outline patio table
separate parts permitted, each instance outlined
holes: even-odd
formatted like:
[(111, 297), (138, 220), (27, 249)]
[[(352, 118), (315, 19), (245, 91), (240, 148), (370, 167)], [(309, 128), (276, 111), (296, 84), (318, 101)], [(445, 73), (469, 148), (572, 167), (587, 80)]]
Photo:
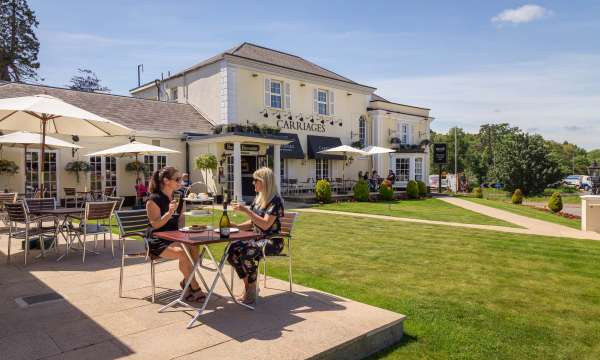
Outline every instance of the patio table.
[[(229, 239), (221, 239), (218, 233), (212, 230), (207, 230), (200, 232), (192, 233), (175, 230), (176, 231), (168, 231), (156, 232), (152, 235), (157, 238), (172, 241), (179, 244), (186, 254), (188, 258), (193, 265), (193, 269), (190, 275), (186, 280), (184, 288), (181, 293), (180, 297), (174, 300), (160, 309), (159, 312), (163, 312), (167, 309), (179, 304), (189, 307), (193, 307), (183, 301), (185, 294), (190, 285), (195, 273), (199, 275), (201, 281), (208, 289), (205, 300), (200, 308), (195, 308), (196, 314), (188, 324), (186, 328), (190, 329), (202, 314), (206, 308), (207, 304), (214, 292), (214, 290), (219, 279), (223, 282), (234, 303), (254, 311), (254, 307), (237, 301), (222, 271), (231, 242), (238, 240), (249, 240), (257, 238), (257, 234), (251, 231), (242, 231), (231, 233)], [(208, 287), (199, 269), (201, 265), (204, 253), (207, 253), (211, 261), (215, 266), (216, 274), (210, 287)], [(210, 250), (209, 245), (218, 243), (227, 243), (223, 254), (218, 263)], [(203, 250), (194, 262), (186, 245), (195, 246), (202, 246)]]
[[(41, 209), (31, 213), (38, 215), (47, 215), (55, 217), (57, 220), (58, 231), (65, 239), (67, 245), (65, 253), (58, 258), (57, 261), (63, 260), (62, 259), (67, 256), (72, 244), (71, 237), (68, 233), (70, 226), (69, 221), (74, 217), (81, 217), (83, 213), (84, 209), (82, 208), (75, 208), (59, 207), (61, 208), (47, 209)], [(87, 251), (94, 253), (93, 251), (89, 250)], [(55, 239), (54, 242), (55, 242), (59, 239)]]

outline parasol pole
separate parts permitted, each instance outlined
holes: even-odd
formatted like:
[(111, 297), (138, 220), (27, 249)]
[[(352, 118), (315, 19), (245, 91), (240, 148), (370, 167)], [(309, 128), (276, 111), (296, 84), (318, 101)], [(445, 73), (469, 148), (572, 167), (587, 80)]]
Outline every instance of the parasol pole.
[(40, 183), (41, 181), (40, 188), (41, 192), (40, 193), (40, 197), (44, 199), (44, 176), (45, 154), (45, 141), (46, 133), (47, 119), (45, 114), (43, 114), (41, 119), (42, 123), (42, 135), (41, 152), (40, 150), (41, 155), (41, 159), (39, 160), (40, 168)]

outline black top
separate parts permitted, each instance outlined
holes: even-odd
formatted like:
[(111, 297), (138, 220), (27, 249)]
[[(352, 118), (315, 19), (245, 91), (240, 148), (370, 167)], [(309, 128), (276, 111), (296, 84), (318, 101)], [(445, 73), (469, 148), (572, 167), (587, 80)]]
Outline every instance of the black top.
[[(151, 194), (148, 200), (154, 202), (159, 208), (161, 217), (169, 211), (169, 207), (170, 201), (168, 197), (161, 191), (159, 192)], [(183, 205), (183, 201), (180, 200), (178, 207), (176, 211), (168, 221), (165, 225), (157, 229), (153, 229), (153, 231), (165, 231), (178, 230), (179, 226), (178, 225), (179, 214)]]
[(263, 217), (267, 214), (276, 216), (276, 219), (269, 229), (260, 229), (257, 225), (253, 224), (255, 230), (263, 235), (270, 235), (279, 233), (281, 228), (280, 217), (284, 216), (284, 208), (283, 201), (279, 195), (275, 195), (266, 207), (267, 208), (261, 208), (256, 202), (256, 198), (250, 206), (250, 210), (259, 216)]

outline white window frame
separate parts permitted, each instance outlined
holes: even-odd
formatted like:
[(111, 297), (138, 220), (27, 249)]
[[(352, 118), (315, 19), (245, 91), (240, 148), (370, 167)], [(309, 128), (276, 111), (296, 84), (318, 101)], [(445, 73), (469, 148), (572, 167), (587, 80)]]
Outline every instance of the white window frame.
[[(394, 159), (395, 163), (395, 169), (396, 181), (401, 182), (408, 182), (410, 179), (410, 158), (408, 157), (397, 157)], [(406, 169), (402, 166), (405, 161), (406, 167)]]
[[(61, 163), (60, 160), (60, 152), (56, 150), (46, 150), (45, 153), (48, 154), (55, 154), (55, 159), (56, 166), (55, 170), (56, 178), (56, 192), (53, 197), (51, 192), (48, 192), (49, 196), (60, 199), (62, 195), (60, 185), (60, 172), (59, 167)], [(37, 169), (31, 171), (36, 173), (38, 177), (38, 181), (36, 189), (40, 189), (40, 184), (41, 178), (40, 173), (40, 168), (41, 164), (40, 160), (41, 150), (32, 150), (28, 149), (27, 153), (37, 153)], [(27, 164), (25, 161), (24, 166), (24, 170), (22, 171), (24, 191), (27, 192)], [(47, 186), (44, 190), (48, 191)], [(43, 178), (46, 180), (48, 179), (45, 177)]]
[[(284, 85), (282, 81), (270, 79), (270, 90), (269, 88), (270, 95), (270, 107), (276, 109), (283, 109), (284, 96), (283, 92), (284, 89)], [(279, 93), (275, 92), (273, 92), (273, 85), (278, 83), (279, 87)], [(279, 99), (279, 106), (275, 106), (273, 101), (277, 99)]]
[(328, 159), (315, 159), (315, 182), (319, 179), (329, 179), (330, 177), (330, 163)]
[[(118, 162), (116, 157), (106, 156), (95, 156), (90, 158), (90, 165), (92, 165), (92, 169), (88, 180), (88, 185), (90, 190), (94, 190), (103, 191), (107, 187), (113, 187), (116, 189), (118, 189), (119, 180), (117, 175), (118, 173)], [(92, 176), (95, 171), (93, 166), (95, 162), (95, 158), (100, 158), (100, 168), (98, 174), (100, 178), (101, 189), (95, 189), (92, 185)], [(110, 167), (106, 160), (114, 161), (115, 168), (114, 173), (114, 185), (113, 182), (112, 175), (112, 171), (110, 171)]]
[[(154, 171), (159, 170), (163, 167), (167, 166), (168, 162), (168, 158), (167, 155), (144, 155), (143, 160), (142, 158), (142, 163), (146, 165), (147, 164), (151, 166), (151, 168), (149, 172), (150, 176), (146, 177), (145, 178), (145, 182), (147, 187), (149, 185), (149, 181)], [(159, 165), (159, 159), (164, 161), (160, 161), (160, 162), (162, 166), (160, 168)], [(150, 161), (152, 162), (145, 161), (148, 159), (152, 160)]]
[(171, 91), (171, 100), (173, 101), (177, 101), (178, 99), (178, 87), (174, 87), (170, 89)]
[(414, 160), (414, 179), (417, 181), (423, 181), (424, 177), (423, 175), (423, 171), (424, 159), (420, 157), (416, 157)]
[[(325, 115), (325, 116), (329, 115), (329, 91), (327, 90), (321, 89), (317, 89), (317, 113), (320, 115)], [(324, 94), (325, 100), (321, 100), (321, 94)]]
[[(264, 103), (265, 107), (277, 110), (282, 110), (291, 111), (291, 91), (290, 84), (282, 80), (273, 79), (269, 78), (265, 78), (264, 85), (264, 95), (265, 93)], [(272, 92), (272, 83), (279, 83), (279, 93)], [(280, 102), (279, 107), (273, 105), (273, 98), (279, 98)]]
[(359, 140), (361, 143), (363, 148), (367, 146), (367, 127), (366, 120), (362, 115), (359, 119)]
[(400, 123), (399, 126), (400, 138), (401, 144), (409, 144), (410, 142), (410, 125), (407, 123)]

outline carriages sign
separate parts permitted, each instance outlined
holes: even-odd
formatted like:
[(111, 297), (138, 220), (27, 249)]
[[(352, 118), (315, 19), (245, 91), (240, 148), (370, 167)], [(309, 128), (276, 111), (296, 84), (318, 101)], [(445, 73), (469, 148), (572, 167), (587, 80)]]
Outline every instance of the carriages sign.
[(447, 162), (447, 144), (445, 143), (436, 143), (438, 144), (434, 144), (434, 164), (446, 164)]

